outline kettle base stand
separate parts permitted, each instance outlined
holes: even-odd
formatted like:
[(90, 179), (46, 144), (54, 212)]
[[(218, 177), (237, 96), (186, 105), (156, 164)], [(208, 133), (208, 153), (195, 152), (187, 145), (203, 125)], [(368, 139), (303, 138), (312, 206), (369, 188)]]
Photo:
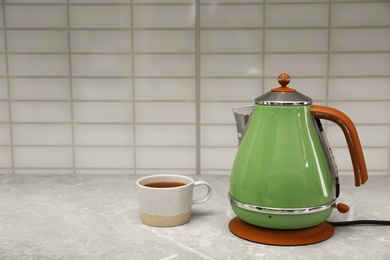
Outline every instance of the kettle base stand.
[(292, 246), (305, 245), (317, 243), (325, 240), (331, 237), (334, 233), (334, 228), (330, 223), (324, 222), (316, 226), (308, 228), (303, 229), (285, 230), (271, 229), (265, 228), (260, 227), (249, 224), (241, 220), (237, 216), (229, 222), (229, 228), (232, 233), (237, 236), (243, 239), (253, 242), (270, 245), (288, 246)]

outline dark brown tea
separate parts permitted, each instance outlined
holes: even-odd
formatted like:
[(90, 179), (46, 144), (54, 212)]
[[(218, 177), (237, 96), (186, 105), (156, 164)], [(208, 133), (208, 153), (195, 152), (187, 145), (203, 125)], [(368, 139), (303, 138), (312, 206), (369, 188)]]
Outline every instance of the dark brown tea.
[(170, 188), (182, 186), (187, 184), (180, 182), (153, 182), (151, 183), (145, 184), (143, 185), (147, 187), (158, 188)]

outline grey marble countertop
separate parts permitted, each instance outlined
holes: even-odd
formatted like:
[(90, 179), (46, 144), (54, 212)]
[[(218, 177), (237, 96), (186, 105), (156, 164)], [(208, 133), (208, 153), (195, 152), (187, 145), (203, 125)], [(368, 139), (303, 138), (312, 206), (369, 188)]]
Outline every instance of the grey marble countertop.
[[(229, 176), (192, 176), (198, 180), (202, 179), (209, 182), (213, 189), (212, 197), (207, 203), (193, 206), (192, 221), (182, 226), (167, 228), (156, 228), (143, 225), (139, 221), (137, 195), (135, 189), (135, 181), (139, 176), (31, 175), (0, 175), (0, 259), (140, 259), (235, 259), (390, 259), (390, 226), (361, 225), (341, 227), (336, 227), (335, 234), (328, 240), (312, 245), (288, 247), (272, 246), (248, 242), (233, 235), (228, 228), (229, 221), (235, 216), (229, 204), (227, 197), (229, 182)], [(345, 215), (334, 211), (329, 219), (335, 221), (361, 219), (390, 219), (390, 177), (373, 176), (363, 187), (355, 188), (352, 176), (345, 176), (341, 178), (342, 191), (338, 201), (348, 204), (352, 209)]]

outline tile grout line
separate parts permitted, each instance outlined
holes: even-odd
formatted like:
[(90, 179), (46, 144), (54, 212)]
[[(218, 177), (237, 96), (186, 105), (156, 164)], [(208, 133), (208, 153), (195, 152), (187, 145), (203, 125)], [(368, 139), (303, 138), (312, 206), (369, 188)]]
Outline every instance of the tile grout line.
[(8, 105), (9, 127), (10, 135), (9, 133), (10, 143), (10, 152), (11, 166), (11, 170), (12, 174), (15, 174), (15, 160), (13, 134), (13, 124), (11, 100), (11, 92), (10, 79), (9, 75), (10, 75), (9, 69), (8, 54), (7, 32), (6, 14), (5, 7), (4, 3), (3, 2), (2, 7), (3, 23), (4, 45), (5, 55), (6, 77), (7, 91)]
[[(260, 79), (263, 77), (266, 79), (274, 79), (280, 74), (275, 74), (270, 76), (220, 76), (203, 76), (202, 79)], [(338, 79), (346, 79), (354, 78), (352, 79), (361, 78), (390, 78), (390, 75), (386, 75), (337, 75), (331, 76), (331, 78)], [(193, 79), (193, 76), (135, 76), (134, 79)], [(36, 78), (57, 79), (68, 79), (70, 76), (8, 76), (8, 78), (13, 79), (32, 79)], [(112, 76), (108, 77), (100, 76), (73, 76), (74, 79), (100, 79), (104, 78), (113, 79), (130, 79), (133, 77), (127, 76)], [(310, 79), (325, 79), (328, 77), (325, 75), (317, 75), (313, 76), (299, 75), (293, 78)], [(115, 102), (122, 100), (110, 99), (105, 100), (89, 99), (80, 99), (74, 101), (94, 101)], [(48, 99), (44, 100), (39, 100), (43, 102), (48, 101), (60, 101), (65, 99)], [(37, 99), (32, 99), (28, 101), (40, 101)], [(0, 78), (7, 78), (7, 76), (2, 75)], [(29, 99), (23, 99), (27, 101)]]
[[(329, 92), (330, 72), (330, 49), (331, 39), (330, 41), (331, 35), (331, 13), (332, 5), (331, 1), (329, 1), (328, 6), (329, 10), (328, 11), (328, 20), (327, 39), (327, 49), (326, 51), (327, 55), (326, 62), (327, 62), (326, 66), (326, 71), (325, 84), (326, 88), (325, 95), (325, 105), (328, 106), (329, 104)], [(329, 124), (327, 121), (325, 125), (325, 130), (328, 131)]]
[(328, 8), (329, 6), (328, 15), (328, 19), (327, 46), (327, 60), (326, 79), (326, 104), (328, 107), (329, 101), (329, 91), (330, 73), (330, 60), (331, 46), (330, 48), (331, 42), (331, 27), (332, 9), (332, 2), (329, 0)]
[(136, 142), (136, 119), (135, 92), (135, 82), (134, 73), (135, 69), (134, 48), (134, 7), (133, 0), (131, 0), (130, 11), (130, 16), (131, 40), (131, 68), (132, 98), (132, 110), (133, 124), (132, 122), (133, 130), (133, 163), (134, 175), (138, 174), (137, 173), (137, 157), (136, 153), (137, 149)]
[(261, 93), (262, 95), (265, 91), (265, 52), (265, 42), (266, 42), (265, 38), (265, 34), (266, 30), (265, 31), (266, 15), (266, 0), (263, 0), (263, 15), (262, 38), (262, 45), (263, 43), (262, 50), (262, 76), (261, 78), (262, 82), (262, 86)]
[(73, 89), (72, 64), (71, 40), (70, 19), (70, 13), (69, 0), (67, 0), (66, 3), (67, 25), (68, 47), (68, 55), (69, 83), (70, 104), (71, 120), (71, 131), (72, 153), (73, 173), (75, 176), (76, 172), (76, 158), (75, 137), (75, 127), (74, 120)]
[(196, 77), (195, 82), (195, 90), (196, 92), (195, 102), (196, 109), (195, 107), (196, 119), (195, 117), (196, 125), (196, 165), (196, 174), (201, 176), (201, 88), (200, 77), (201, 79), (200, 70), (201, 63), (200, 44), (200, 36), (201, 38), (200, 29), (200, 0), (195, 0), (195, 6), (196, 10), (195, 11), (196, 15), (195, 16), (195, 52), (196, 50), (195, 59), (195, 73)]
[[(264, 29), (269, 30), (327, 30), (329, 26), (327, 25), (325, 26), (302, 26), (298, 27), (278, 26), (260, 26), (236, 27), (232, 26), (220, 27), (217, 26), (213, 27), (202, 27), (202, 30), (208, 31), (219, 30), (223, 31), (226, 30), (260, 30)], [(99, 31), (103, 30), (108, 31), (128, 31), (132, 30), (131, 27), (76, 27), (71, 30), (78, 31)], [(349, 26), (345, 25), (339, 26), (335, 25), (330, 27), (333, 29), (373, 29), (377, 28), (381, 29), (386, 29), (390, 27), (390, 25), (353, 25)], [(22, 31), (26, 30), (35, 31), (49, 31), (54, 30), (63, 31), (67, 31), (67, 27), (12, 27), (8, 30), (17, 31)], [(132, 29), (135, 31), (164, 31), (168, 30), (181, 31), (185, 31), (193, 28), (190, 27), (163, 27), (159, 28), (153, 27), (138, 27)]]
[(390, 176), (390, 127), (389, 130), (389, 135), (388, 133), (389, 137), (389, 141), (387, 149), (388, 153), (388, 162), (387, 175)]
[[(348, 55), (359, 54), (386, 54), (390, 53), (390, 50), (380, 50), (358, 51), (330, 51), (325, 51), (270, 51), (268, 52), (264, 51), (232, 52), (221, 52), (211, 51), (203, 52), (202, 55), (221, 55), (219, 56), (228, 55), (240, 55), (244, 56), (251, 55), (257, 55), (265, 53), (271, 55), (305, 55), (328, 54), (344, 54)], [(192, 56), (196, 55), (196, 52), (135, 52), (134, 54), (142, 56), (154, 55), (167, 56)], [(131, 55), (133, 52), (72, 52), (73, 55), (90, 56), (95, 55), (108, 56)], [(15, 55), (43, 55), (41, 56), (48, 55), (66, 55), (69, 53), (67, 52), (23, 52), (13, 51), (15, 52), (8, 52), (8, 54)], [(112, 77), (130, 77), (128, 76), (109, 76)], [(81, 77), (95, 77), (93, 76), (78, 76)], [(5, 52), (0, 52), (0, 54), (5, 54)]]

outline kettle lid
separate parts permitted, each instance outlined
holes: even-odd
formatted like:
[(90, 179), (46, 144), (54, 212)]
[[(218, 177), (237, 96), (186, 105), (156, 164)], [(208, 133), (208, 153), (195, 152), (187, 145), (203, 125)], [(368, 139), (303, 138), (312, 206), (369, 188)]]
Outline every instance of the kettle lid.
[(306, 96), (292, 88), (286, 87), (290, 82), (290, 77), (287, 73), (283, 73), (279, 75), (278, 80), (281, 86), (277, 88), (275, 88), (268, 92), (256, 98), (255, 101), (256, 104), (274, 106), (293, 106), (312, 105), (312, 99)]

